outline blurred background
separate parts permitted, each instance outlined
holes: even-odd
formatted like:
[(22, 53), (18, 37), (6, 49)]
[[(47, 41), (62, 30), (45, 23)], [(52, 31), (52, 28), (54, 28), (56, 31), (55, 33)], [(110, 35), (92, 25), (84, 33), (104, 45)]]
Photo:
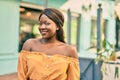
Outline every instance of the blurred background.
[[(100, 64), (95, 65), (93, 61), (93, 60), (96, 56), (96, 47), (98, 47), (99, 48), (101, 44), (100, 41), (105, 40), (105, 39), (115, 46), (115, 51), (119, 53), (120, 49), (120, 0), (0, 0), (0, 73), (1, 77), (3, 75), (15, 73), (17, 72), (17, 64), (18, 54), (20, 51), (25, 41), (30, 38), (36, 38), (41, 36), (38, 30), (38, 18), (41, 12), (44, 8), (50, 7), (55, 8), (59, 10), (64, 14), (65, 20), (64, 27), (65, 39), (67, 43), (77, 48), (79, 56), (81, 72), (81, 80), (100, 80), (105, 79), (112, 75), (107, 76), (107, 77), (102, 75), (100, 71)], [(109, 80), (115, 80), (113, 76), (114, 76), (113, 74), (112, 78), (108, 79)]]

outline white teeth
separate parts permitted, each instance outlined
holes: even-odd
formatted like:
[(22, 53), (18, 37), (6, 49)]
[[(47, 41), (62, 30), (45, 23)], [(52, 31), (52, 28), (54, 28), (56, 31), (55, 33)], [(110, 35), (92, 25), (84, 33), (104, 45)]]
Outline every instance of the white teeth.
[(44, 31), (42, 31), (42, 33), (47, 33)]
[(41, 33), (43, 34), (47, 33), (47, 31), (43, 31), (42, 29)]
[(40, 30), (42, 31), (40, 32), (48, 32), (46, 31)]

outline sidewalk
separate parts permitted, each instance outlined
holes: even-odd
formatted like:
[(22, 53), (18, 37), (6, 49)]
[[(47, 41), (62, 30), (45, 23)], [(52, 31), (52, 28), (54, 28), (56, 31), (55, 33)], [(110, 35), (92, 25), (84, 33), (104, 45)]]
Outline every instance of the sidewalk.
[(11, 73), (13, 74), (1, 75), (0, 76), (0, 80), (18, 80), (17, 77), (17, 73)]

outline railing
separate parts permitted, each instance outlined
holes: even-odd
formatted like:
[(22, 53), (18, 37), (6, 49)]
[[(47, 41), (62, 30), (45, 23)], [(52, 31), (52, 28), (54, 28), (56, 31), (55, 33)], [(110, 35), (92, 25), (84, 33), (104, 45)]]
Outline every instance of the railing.
[(85, 80), (86, 76), (86, 73), (92, 64), (94, 64), (94, 60), (95, 59), (91, 60), (87, 67), (84, 71), (85, 72), (83, 72), (79, 75), (81, 76), (80, 80)]

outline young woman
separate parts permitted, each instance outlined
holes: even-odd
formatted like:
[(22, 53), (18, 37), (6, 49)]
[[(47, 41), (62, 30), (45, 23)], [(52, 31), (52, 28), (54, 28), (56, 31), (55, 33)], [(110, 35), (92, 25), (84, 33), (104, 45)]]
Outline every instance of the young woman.
[(64, 18), (61, 12), (55, 9), (51, 8), (45, 8), (41, 13), (39, 17), (39, 28), (38, 28), (42, 36), (42, 38), (30, 39), (25, 42), (23, 46), (22, 50), (19, 54), (18, 65), (18, 80), (79, 80), (80, 78), (80, 70), (79, 66), (78, 55), (76, 49), (69, 45), (65, 43), (64, 39), (63, 26), (64, 22)]

